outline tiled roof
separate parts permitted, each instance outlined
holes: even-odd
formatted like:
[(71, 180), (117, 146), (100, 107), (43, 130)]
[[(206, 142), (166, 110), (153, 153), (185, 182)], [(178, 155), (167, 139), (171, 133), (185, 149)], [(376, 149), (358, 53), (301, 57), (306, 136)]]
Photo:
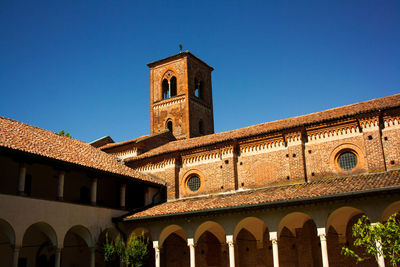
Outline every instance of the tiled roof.
[(161, 184), (161, 182), (154, 179), (154, 178), (138, 172), (118, 162), (116, 158), (84, 142), (71, 138), (59, 135), (50, 131), (36, 127), (10, 119), (6, 118), (0, 116), (0, 147), (3, 147), (30, 153), (74, 164), (128, 177), (134, 178), (145, 181)]
[(368, 101), (349, 105), (310, 114), (271, 122), (264, 123), (230, 131), (213, 134), (200, 137), (181, 140), (171, 142), (142, 154), (136, 157), (125, 159), (126, 162), (172, 152), (185, 150), (213, 144), (230, 140), (237, 139), (264, 134), (301, 126), (310, 125), (331, 120), (344, 118), (356, 115), (379, 110), (384, 110), (389, 108), (400, 107), (400, 94), (393, 95)]
[(149, 219), (161, 216), (177, 215), (189, 213), (198, 213), (227, 208), (240, 208), (246, 206), (266, 205), (277, 203), (284, 201), (309, 199), (322, 197), (326, 197), (356, 192), (363, 193), (373, 190), (396, 188), (400, 190), (400, 170), (386, 172), (351, 176), (346, 177), (328, 178), (308, 183), (304, 183), (244, 191), (238, 191), (227, 194), (218, 194), (201, 197), (187, 198), (164, 203), (126, 217), (125, 220), (145, 219)]
[(115, 143), (113, 139), (109, 136), (106, 136), (102, 137), (98, 139), (88, 143), (91, 145), (92, 145), (92, 146), (97, 148), (105, 145), (111, 143)]
[(149, 135), (146, 135), (139, 137), (129, 140), (121, 142), (115, 143), (109, 143), (104, 145), (100, 147), (98, 149), (105, 150), (116, 147), (122, 146), (128, 144), (135, 143), (140, 140), (144, 138), (151, 136)]

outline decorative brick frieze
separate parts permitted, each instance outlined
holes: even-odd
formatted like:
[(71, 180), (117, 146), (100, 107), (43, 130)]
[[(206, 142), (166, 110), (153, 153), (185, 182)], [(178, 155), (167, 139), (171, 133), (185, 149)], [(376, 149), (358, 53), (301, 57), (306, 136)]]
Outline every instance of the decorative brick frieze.
[(169, 158), (167, 159), (153, 163), (154, 162), (150, 162), (145, 165), (138, 167), (136, 167), (136, 170), (138, 170), (142, 172), (158, 172), (163, 171), (170, 168), (174, 168), (175, 166), (175, 158)]
[(307, 130), (307, 141), (309, 144), (313, 144), (332, 141), (348, 138), (352, 137), (361, 136), (362, 134), (359, 127), (357, 122), (352, 122), (352, 123), (325, 128), (322, 128), (314, 130)]
[(374, 116), (372, 117), (368, 117), (360, 119), (360, 125), (362, 129), (362, 132), (367, 132), (379, 130), (379, 118), (378, 116)]
[(204, 153), (191, 154), (182, 157), (182, 162), (184, 167), (188, 167), (195, 166), (200, 164), (204, 164), (221, 161), (221, 155), (219, 151), (211, 151)]
[(126, 150), (126, 151), (117, 152), (109, 153), (115, 156), (120, 159), (125, 159), (131, 157), (137, 156), (139, 153), (137, 148), (133, 148), (135, 149)]
[(221, 159), (229, 158), (234, 156), (234, 146), (227, 146), (220, 149), (221, 156)]
[(396, 129), (400, 128), (400, 118), (398, 117), (390, 117), (388, 118), (384, 118), (384, 129)]
[(260, 141), (252, 143), (248, 143), (240, 144), (240, 156), (248, 156), (261, 154), (276, 151), (287, 149), (283, 138), (281, 137), (279, 138), (268, 139), (260, 142)]
[(185, 96), (179, 96), (167, 100), (161, 101), (163, 102), (155, 103), (153, 105), (153, 109), (155, 110), (160, 109), (174, 105), (184, 103), (186, 101)]
[(300, 132), (294, 132), (287, 134), (286, 134), (285, 138), (287, 146), (299, 145), (302, 144), (302, 132), (298, 131)]

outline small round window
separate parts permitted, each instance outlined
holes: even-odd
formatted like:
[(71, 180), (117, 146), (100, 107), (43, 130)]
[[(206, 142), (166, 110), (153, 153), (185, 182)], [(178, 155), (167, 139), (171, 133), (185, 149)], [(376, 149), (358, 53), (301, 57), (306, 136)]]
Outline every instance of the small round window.
[(201, 185), (201, 183), (200, 178), (196, 175), (191, 176), (188, 180), (187, 183), (188, 188), (193, 192), (198, 191)]
[(338, 163), (341, 169), (342, 168), (344, 170), (351, 170), (355, 168), (357, 164), (357, 157), (355, 153), (348, 151), (347, 151), (343, 153), (338, 157)]

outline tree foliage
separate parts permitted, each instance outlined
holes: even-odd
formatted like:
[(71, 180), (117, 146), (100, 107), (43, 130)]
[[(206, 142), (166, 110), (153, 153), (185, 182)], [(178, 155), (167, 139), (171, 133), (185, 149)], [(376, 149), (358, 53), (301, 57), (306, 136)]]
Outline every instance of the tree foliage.
[(64, 136), (72, 138), (72, 137), (69, 132), (65, 132), (64, 130), (61, 130), (58, 134), (62, 136)]
[(342, 254), (356, 258), (357, 263), (365, 260), (372, 256), (374, 256), (377, 262), (379, 256), (389, 259), (389, 261), (392, 266), (396, 266), (400, 261), (400, 231), (399, 214), (395, 213), (384, 223), (370, 224), (370, 221), (368, 217), (364, 215), (352, 226), (352, 236), (355, 237), (354, 246), (359, 247), (363, 249), (363, 255), (359, 255), (348, 247), (342, 247)]
[(106, 240), (104, 244), (104, 257), (106, 262), (112, 262), (117, 256), (120, 262), (128, 265), (134, 267), (140, 267), (144, 266), (147, 261), (148, 257), (148, 249), (149, 239), (145, 237), (143, 231), (140, 237), (134, 235), (130, 236), (126, 244), (119, 234), (115, 240), (109, 241), (107, 233), (106, 236)]

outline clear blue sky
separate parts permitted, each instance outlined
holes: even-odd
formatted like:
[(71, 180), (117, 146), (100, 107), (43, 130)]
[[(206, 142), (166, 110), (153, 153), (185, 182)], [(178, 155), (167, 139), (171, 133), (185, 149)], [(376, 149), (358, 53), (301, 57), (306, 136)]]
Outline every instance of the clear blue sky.
[(149, 69), (145, 64), (179, 52), (179, 44), (215, 68), (213, 75), (213, 92), (215, 131), (219, 132), (284, 118), (300, 115), (398, 93), (400, 92), (400, 1), (355, 1), (349, 0), (333, 1), (136, 1), (80, 1), (0, 0), (0, 115), (53, 131), (68, 130), (77, 140), (90, 141), (109, 134), (116, 141), (122, 141), (149, 133)]

